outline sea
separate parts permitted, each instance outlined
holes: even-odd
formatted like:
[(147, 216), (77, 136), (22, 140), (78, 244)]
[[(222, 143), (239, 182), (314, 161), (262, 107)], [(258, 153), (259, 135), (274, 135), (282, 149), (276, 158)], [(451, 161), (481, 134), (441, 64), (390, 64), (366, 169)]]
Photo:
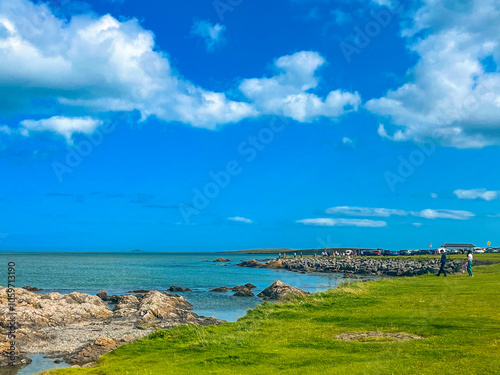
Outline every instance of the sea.
[[(277, 257), (277, 254), (261, 254), (198, 252), (0, 252), (0, 285), (7, 286), (8, 263), (15, 262), (15, 287), (30, 286), (43, 289), (42, 293), (57, 292), (66, 294), (74, 291), (91, 294), (105, 290), (110, 294), (125, 294), (130, 291), (140, 289), (165, 291), (171, 286), (179, 286), (191, 288), (192, 292), (175, 292), (186, 298), (193, 306), (193, 311), (199, 315), (210, 316), (234, 322), (250, 309), (257, 307), (261, 300), (257, 297), (234, 297), (231, 292), (225, 293), (208, 292), (214, 288), (224, 286), (231, 287), (248, 283), (256, 284), (255, 295), (276, 280), (286, 283), (312, 293), (324, 291), (335, 287), (344, 280), (343, 274), (299, 273), (280, 270), (245, 268), (236, 266), (240, 261), (255, 259), (262, 261)], [(53, 360), (44, 359), (42, 355), (32, 356), (33, 363), (17, 373), (20, 375), (31, 375), (48, 368), (55, 368)], [(212, 262), (219, 257), (227, 258), (229, 262)]]

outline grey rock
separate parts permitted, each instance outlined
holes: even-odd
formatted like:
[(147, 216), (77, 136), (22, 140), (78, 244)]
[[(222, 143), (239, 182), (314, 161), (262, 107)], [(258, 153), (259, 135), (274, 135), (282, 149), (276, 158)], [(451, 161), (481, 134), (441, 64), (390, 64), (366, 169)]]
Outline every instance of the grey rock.
[(289, 285), (277, 280), (257, 295), (265, 300), (281, 300), (285, 298), (290, 295), (306, 295), (310, 293)]
[(234, 296), (243, 297), (252, 297), (256, 295), (252, 292), (253, 291), (247, 288), (246, 288), (238, 290), (235, 294), (234, 292)]
[(212, 261), (214, 262), (229, 262), (232, 260), (227, 259), (220, 257), (222, 258), (218, 258), (214, 260)]
[(193, 291), (189, 288), (178, 286), (172, 286), (168, 289), (167, 289), (168, 291), (173, 292), (184, 292)]
[(221, 287), (215, 288), (211, 290), (209, 290), (209, 292), (213, 292), (224, 293), (229, 291), (229, 288), (225, 286)]

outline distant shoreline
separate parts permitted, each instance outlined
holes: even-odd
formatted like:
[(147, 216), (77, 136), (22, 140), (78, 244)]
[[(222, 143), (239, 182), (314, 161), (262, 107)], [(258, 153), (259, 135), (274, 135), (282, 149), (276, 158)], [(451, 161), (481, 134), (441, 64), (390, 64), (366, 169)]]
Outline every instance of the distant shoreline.
[[(220, 253), (234, 253), (257, 254), (269, 254), (288, 253), (293, 254), (293, 252), (308, 254), (320, 253), (325, 250), (324, 248), (318, 249), (302, 249), (280, 248), (272, 248), (270, 249), (256, 249), (242, 250), (224, 251), (220, 251)], [(337, 251), (342, 252), (348, 250), (361, 250), (359, 251), (377, 250), (374, 248), (363, 248), (347, 247), (342, 248), (327, 248), (326, 251), (332, 252)]]

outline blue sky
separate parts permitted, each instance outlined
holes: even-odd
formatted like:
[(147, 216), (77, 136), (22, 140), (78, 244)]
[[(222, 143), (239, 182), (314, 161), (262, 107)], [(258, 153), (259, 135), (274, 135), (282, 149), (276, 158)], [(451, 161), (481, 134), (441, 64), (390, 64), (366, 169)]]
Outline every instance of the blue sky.
[(403, 2), (388, 0), (331, 1), (327, 0), (279, 0), (275, 1), (217, 0), (212, 2), (104, 0), (84, 2), (57, 0), (33, 3), (27, 0), (0, 0), (0, 170), (3, 176), (0, 191), (0, 250), (60, 250), (89, 251), (142, 249), (152, 251), (208, 251), (279, 247), (305, 248), (342, 247), (424, 248), (457, 241), (499, 245), (500, 193), (498, 158), (500, 139), (500, 3), (492, 0)]

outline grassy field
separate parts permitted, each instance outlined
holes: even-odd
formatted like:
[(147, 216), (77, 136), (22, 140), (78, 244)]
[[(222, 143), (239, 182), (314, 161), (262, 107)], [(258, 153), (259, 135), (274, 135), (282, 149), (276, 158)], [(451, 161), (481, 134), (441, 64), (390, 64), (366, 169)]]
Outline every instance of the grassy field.
[[(182, 327), (169, 331), (160, 331), (145, 339), (123, 346), (101, 358), (95, 368), (67, 369), (50, 371), (50, 375), (75, 374), (190, 374), (368, 374), (500, 374), (500, 264), (474, 267), (475, 278), (460, 274), (439, 278), (434, 275), (353, 283), (321, 293), (283, 303), (264, 303), (236, 322), (214, 327)], [(376, 331), (414, 334), (423, 338), (397, 342), (375, 337), (363, 342), (343, 341), (336, 338), (340, 333)]]

